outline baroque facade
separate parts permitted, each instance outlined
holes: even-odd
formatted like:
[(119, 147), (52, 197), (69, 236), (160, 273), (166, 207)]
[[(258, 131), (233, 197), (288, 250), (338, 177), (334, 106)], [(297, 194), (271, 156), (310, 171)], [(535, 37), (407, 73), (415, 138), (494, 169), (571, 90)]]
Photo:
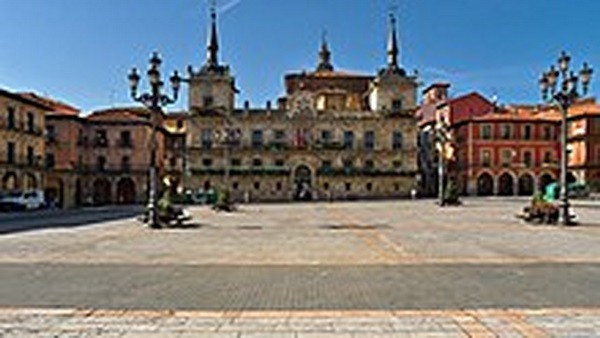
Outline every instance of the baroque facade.
[(213, 11), (206, 62), (199, 70), (189, 69), (189, 105), (185, 120), (186, 140), (185, 174), (181, 177), (181, 186), (191, 190), (228, 189), (235, 200), (268, 201), (385, 198), (408, 196), (417, 186), (417, 126), (415, 116), (417, 82), (415, 76), (410, 76), (399, 66), (395, 22), (391, 16), (388, 36), (387, 65), (374, 76), (337, 71), (331, 61), (331, 54), (327, 41), (323, 40), (319, 54), (319, 61), (314, 71), (286, 74), (285, 79), (285, 96), (279, 99), (276, 105), (267, 104), (267, 108), (255, 109), (246, 104), (241, 108), (234, 107), (236, 93), (235, 80), (228, 66), (219, 63), (216, 16)]

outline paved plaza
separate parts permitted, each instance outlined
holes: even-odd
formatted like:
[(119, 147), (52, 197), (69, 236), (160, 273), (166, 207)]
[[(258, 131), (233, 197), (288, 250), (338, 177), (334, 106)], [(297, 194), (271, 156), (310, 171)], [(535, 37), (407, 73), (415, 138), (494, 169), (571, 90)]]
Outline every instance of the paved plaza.
[(582, 224), (578, 227), (527, 225), (514, 218), (525, 202), (521, 200), (467, 199), (463, 207), (437, 208), (432, 200), (369, 202), (243, 205), (236, 214), (216, 213), (205, 207), (193, 207), (194, 222), (185, 228), (155, 231), (144, 227), (122, 210), (125, 216), (79, 226), (10, 233), (0, 236), (0, 336), (27, 336), (35, 335), (98, 336), (322, 337), (337, 336), (389, 337), (415, 335), (443, 337), (450, 336), (600, 336), (600, 204), (596, 202), (576, 202), (576, 210)]

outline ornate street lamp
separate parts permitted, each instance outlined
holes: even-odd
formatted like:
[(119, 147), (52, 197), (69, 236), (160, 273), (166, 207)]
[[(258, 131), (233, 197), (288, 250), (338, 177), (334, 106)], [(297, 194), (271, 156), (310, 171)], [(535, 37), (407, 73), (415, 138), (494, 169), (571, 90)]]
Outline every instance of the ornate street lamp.
[(134, 101), (141, 103), (149, 109), (152, 129), (151, 136), (151, 155), (149, 171), (148, 175), (149, 185), (148, 208), (149, 212), (149, 226), (153, 228), (159, 228), (160, 226), (157, 221), (156, 199), (157, 181), (157, 163), (156, 159), (157, 143), (156, 138), (157, 120), (161, 113), (163, 107), (173, 103), (177, 100), (182, 79), (176, 70), (170, 78), (169, 78), (173, 92), (172, 98), (166, 95), (161, 93), (161, 89), (164, 84), (161, 78), (160, 67), (162, 61), (158, 53), (154, 52), (149, 61), (149, 68), (147, 72), (148, 81), (150, 88), (150, 92), (139, 95), (137, 92), (140, 78), (136, 68), (132, 68), (128, 78), (130, 85), (131, 96)]
[[(545, 101), (551, 104), (557, 104), (561, 112), (562, 121), (561, 126), (561, 157), (560, 180), (560, 195), (562, 214), (562, 221), (563, 225), (572, 225), (573, 223), (569, 214), (569, 206), (567, 180), (568, 160), (567, 142), (568, 128), (567, 120), (569, 107), (580, 97), (577, 84), (581, 83), (583, 96), (587, 93), (593, 70), (584, 62), (583, 67), (579, 73), (579, 78), (574, 72), (569, 70), (570, 62), (571, 58), (563, 50), (558, 60), (558, 70), (552, 65), (548, 71), (543, 73), (539, 80), (539, 84), (542, 96)], [(559, 81), (559, 76), (561, 84), (557, 91), (557, 85)]]
[[(215, 138), (219, 144), (223, 147), (224, 175), (224, 180), (221, 193), (223, 195), (230, 194), (229, 188), (230, 168), (230, 159), (231, 149), (240, 142), (242, 136), (242, 132), (240, 128), (235, 128), (230, 120), (226, 117), (226, 124), (224, 128), (215, 132)], [(233, 204), (232, 200), (222, 201), (224, 205), (217, 205), (218, 208), (223, 208), (223, 210), (232, 210)]]

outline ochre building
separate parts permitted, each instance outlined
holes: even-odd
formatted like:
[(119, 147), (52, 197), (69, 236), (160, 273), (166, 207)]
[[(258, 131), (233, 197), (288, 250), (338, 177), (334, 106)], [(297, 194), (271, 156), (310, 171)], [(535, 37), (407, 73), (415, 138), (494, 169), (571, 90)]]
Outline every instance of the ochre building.
[(392, 16), (388, 34), (387, 65), (375, 75), (356, 74), (337, 70), (331, 62), (331, 54), (327, 42), (323, 39), (316, 69), (285, 75), (285, 95), (277, 100), (276, 104), (267, 103), (265, 108), (252, 108), (247, 104), (240, 108), (233, 107), (237, 91), (234, 78), (228, 66), (219, 63), (216, 17), (213, 12), (206, 63), (199, 70), (189, 69), (189, 105), (185, 122), (187, 155), (182, 160), (185, 166), (180, 185), (191, 190), (229, 189), (236, 200), (264, 201), (329, 200), (406, 197), (417, 187), (417, 124), (414, 116), (417, 84), (415, 76), (408, 75), (399, 65), (395, 21)]
[(46, 107), (34, 101), (15, 93), (0, 89), (0, 192), (5, 192), (43, 189), (45, 180), (43, 160), (44, 150), (44, 135)]

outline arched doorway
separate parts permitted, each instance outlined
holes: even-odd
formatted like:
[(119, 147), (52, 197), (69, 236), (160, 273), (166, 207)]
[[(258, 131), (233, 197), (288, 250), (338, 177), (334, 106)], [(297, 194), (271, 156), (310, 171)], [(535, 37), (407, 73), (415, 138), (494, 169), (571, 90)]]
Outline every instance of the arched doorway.
[(493, 177), (488, 173), (483, 173), (478, 177), (477, 182), (477, 195), (482, 196), (489, 196), (493, 195), (494, 185), (493, 181)]
[(30, 173), (26, 173), (23, 178), (23, 187), (25, 191), (29, 191), (37, 189), (37, 180), (34, 174)]
[(64, 185), (63, 180), (59, 179), (55, 181), (50, 186), (45, 189), (45, 198), (49, 205), (53, 207), (57, 207), (62, 208), (64, 203)]
[(294, 173), (294, 181), (296, 188), (294, 196), (294, 200), (300, 200), (305, 201), (312, 200), (312, 175), (311, 171), (309, 167), (305, 165), (301, 165), (297, 167)]
[(81, 182), (78, 178), (76, 181), (75, 188), (75, 195), (74, 197), (75, 203), (78, 207), (79, 206), (83, 204), (83, 196), (82, 191)]
[(529, 174), (524, 174), (519, 177), (518, 184), (518, 194), (521, 196), (529, 196), (533, 194), (534, 192), (534, 181), (533, 177)]
[(540, 191), (545, 191), (546, 186), (551, 183), (555, 182), (555, 180), (553, 176), (547, 173), (545, 173), (540, 177), (539, 184)]
[(17, 178), (17, 177), (16, 173), (12, 172), (8, 172), (3, 176), (2, 181), (2, 190), (7, 191), (13, 191), (18, 189)]
[(103, 205), (111, 203), (111, 185), (108, 179), (100, 178), (93, 182), (93, 203), (96, 205)]
[(510, 196), (514, 195), (514, 180), (512, 176), (508, 173), (503, 173), (499, 178), (498, 194), (501, 196)]
[(123, 178), (118, 181), (117, 186), (117, 203), (122, 204), (132, 204), (136, 202), (136, 193), (135, 184), (131, 178)]

